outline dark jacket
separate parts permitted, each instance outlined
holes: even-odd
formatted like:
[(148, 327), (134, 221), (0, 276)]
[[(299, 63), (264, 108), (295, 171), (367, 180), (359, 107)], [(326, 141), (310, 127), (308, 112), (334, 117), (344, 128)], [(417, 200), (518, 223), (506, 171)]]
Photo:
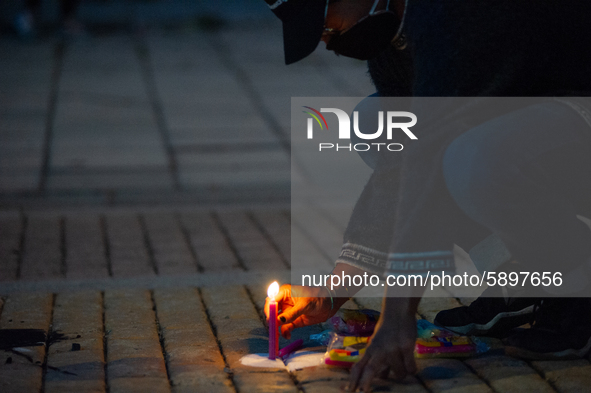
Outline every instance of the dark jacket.
[[(409, 0), (404, 19), (404, 30), (409, 44), (404, 54), (390, 50), (369, 63), (369, 69), (379, 93), (386, 96), (410, 94), (417, 97), (481, 97), (528, 96), (539, 97), (587, 95), (591, 90), (591, 31), (588, 27), (591, 16), (591, 1), (564, 1), (484, 0), (473, 1)], [(416, 273), (424, 274), (428, 271), (453, 270), (453, 243), (469, 247), (488, 235), (489, 231), (470, 220), (460, 211), (447, 192), (441, 169), (442, 157), (448, 145), (459, 135), (478, 124), (503, 113), (503, 108), (485, 111), (486, 115), (466, 120), (466, 114), (475, 109), (487, 108), (486, 98), (465, 99), (464, 107), (455, 106), (444, 122), (429, 121), (448, 109), (443, 99), (439, 108), (415, 106), (411, 109), (421, 121), (416, 129), (419, 141), (405, 148), (401, 164), (395, 165), (386, 159), (380, 161), (357, 203), (345, 234), (343, 250), (337, 261), (354, 265), (379, 274), (402, 274)], [(389, 64), (403, 69), (388, 70)]]

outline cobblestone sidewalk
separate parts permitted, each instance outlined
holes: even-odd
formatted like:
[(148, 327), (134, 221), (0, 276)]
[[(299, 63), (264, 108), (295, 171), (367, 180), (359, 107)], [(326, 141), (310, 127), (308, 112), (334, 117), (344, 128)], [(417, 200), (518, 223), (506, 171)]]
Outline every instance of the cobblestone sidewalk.
[[(266, 287), (271, 280), (288, 281), (290, 225), (288, 213), (285, 209), (235, 209), (230, 210), (148, 211), (105, 210), (92, 213), (3, 213), (0, 217), (0, 311), (0, 329), (35, 329), (44, 333), (44, 345), (0, 350), (0, 392), (115, 392), (222, 391), (235, 392), (288, 391), (321, 392), (340, 391), (348, 377), (347, 371), (319, 366), (289, 373), (282, 370), (251, 368), (241, 365), (239, 359), (247, 353), (266, 352), (268, 336), (262, 313)], [(420, 373), (402, 383), (386, 380), (376, 382), (377, 391), (436, 392), (513, 392), (517, 391), (564, 392), (584, 392), (591, 383), (591, 365), (588, 360), (553, 362), (526, 362), (505, 356), (499, 346), (484, 356), (466, 360), (437, 359), (419, 361)], [(318, 214), (316, 222), (294, 235), (310, 239), (318, 253), (310, 256), (319, 264), (331, 265), (330, 255), (343, 228), (330, 214)], [(421, 303), (419, 315), (431, 320), (438, 310), (461, 304), (454, 298), (428, 298)], [(360, 298), (347, 306), (380, 309), (380, 299)], [(304, 338), (323, 329), (319, 325), (295, 331), (294, 338)], [(321, 229), (325, 235), (314, 234)]]
[(8, 38), (0, 38), (0, 138), (0, 207), (145, 204), (150, 203), (183, 204), (274, 201), (290, 201), (290, 101), (292, 96), (367, 96), (375, 91), (368, 79), (365, 62), (339, 58), (324, 51), (318, 51), (306, 61), (286, 67), (283, 60), (280, 26), (270, 22), (262, 22), (254, 26), (242, 26), (214, 31), (191, 30), (187, 32), (156, 30), (144, 35), (116, 34), (99, 36), (69, 43), (48, 39), (26, 45)]
[[(310, 245), (309, 263), (330, 269), (339, 250), (348, 214), (337, 210), (311, 210), (292, 227), (289, 212), (290, 182), (290, 97), (295, 96), (366, 96), (374, 92), (362, 62), (337, 57), (321, 50), (290, 68), (283, 65), (279, 21), (212, 31), (156, 31), (140, 36), (118, 33), (65, 44), (50, 39), (27, 45), (5, 38), (0, 39), (0, 334), (17, 331), (40, 339), (40, 345), (0, 348), (0, 392), (324, 392), (341, 391), (349, 372), (320, 366), (293, 372), (245, 367), (238, 360), (247, 353), (266, 352), (268, 335), (261, 310), (270, 281), (289, 281), (291, 239)], [(488, 355), (466, 360), (419, 360), (420, 373), (399, 384), (391, 380), (376, 381), (376, 391), (419, 392), (586, 392), (591, 385), (590, 361), (526, 362), (505, 356), (498, 345)], [(438, 310), (469, 303), (470, 299), (429, 298), (420, 303), (420, 316), (431, 320)], [(380, 309), (379, 298), (359, 298), (346, 306)], [(305, 338), (323, 328), (314, 326), (294, 332), (294, 338)]]

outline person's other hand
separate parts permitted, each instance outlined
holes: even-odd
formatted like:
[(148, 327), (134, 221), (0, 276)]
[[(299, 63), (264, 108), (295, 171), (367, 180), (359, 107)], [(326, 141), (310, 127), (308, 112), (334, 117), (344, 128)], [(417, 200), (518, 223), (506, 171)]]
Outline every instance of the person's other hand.
[[(291, 339), (291, 333), (294, 329), (323, 322), (334, 315), (338, 309), (336, 302), (333, 306), (330, 297), (324, 297), (329, 294), (324, 287), (315, 287), (293, 286), (287, 284), (281, 286), (278, 294), (275, 299), (278, 304), (278, 309), (282, 311), (278, 316), (278, 322), (281, 323), (281, 334), (287, 339)], [(270, 299), (267, 298), (264, 308), (265, 316), (269, 319), (269, 305)]]
[(394, 373), (394, 379), (401, 380), (410, 375), (415, 374), (417, 369), (414, 357), (414, 349), (416, 337), (416, 320), (413, 313), (397, 313), (393, 316), (379, 319), (378, 324), (363, 357), (351, 370), (349, 389), (353, 392), (359, 388), (364, 392), (370, 392), (372, 380), (376, 377), (387, 377), (390, 372)]

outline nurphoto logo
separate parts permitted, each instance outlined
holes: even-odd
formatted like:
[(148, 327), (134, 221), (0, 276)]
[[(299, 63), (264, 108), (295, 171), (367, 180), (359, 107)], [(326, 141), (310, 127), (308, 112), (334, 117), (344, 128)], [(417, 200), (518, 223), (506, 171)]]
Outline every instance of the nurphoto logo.
[[(360, 130), (359, 123), (359, 115), (358, 111), (353, 111), (353, 127), (351, 127), (351, 121), (349, 115), (343, 110), (336, 108), (320, 108), (320, 111), (308, 106), (302, 107), (308, 110), (302, 111), (311, 116), (307, 120), (307, 139), (314, 139), (314, 121), (318, 124), (320, 130), (329, 129), (326, 119), (322, 113), (331, 113), (337, 116), (338, 124), (338, 140), (351, 140), (351, 128), (356, 137), (362, 140), (375, 140), (382, 136), (384, 129), (384, 121), (386, 124), (386, 138), (388, 142), (392, 140), (396, 130), (402, 131), (406, 136), (412, 140), (418, 139), (414, 133), (409, 129), (417, 124), (417, 118), (415, 114), (405, 111), (377, 111), (378, 127), (377, 131), (369, 133), (365, 133)], [(351, 143), (347, 144), (331, 143), (319, 143), (319, 151), (331, 149), (339, 150), (358, 151), (367, 151), (371, 149), (375, 149), (379, 151), (380, 147), (384, 147), (389, 151), (401, 151), (404, 146), (400, 143)]]

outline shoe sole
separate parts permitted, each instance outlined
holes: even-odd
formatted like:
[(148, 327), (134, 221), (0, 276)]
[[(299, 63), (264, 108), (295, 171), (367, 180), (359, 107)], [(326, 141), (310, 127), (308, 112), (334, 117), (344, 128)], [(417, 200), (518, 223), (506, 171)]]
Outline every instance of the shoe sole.
[[(441, 325), (443, 327), (456, 333), (463, 335), (484, 335), (490, 333), (501, 320), (505, 319), (523, 317), (533, 313), (534, 306), (532, 305), (521, 310), (510, 312), (504, 312), (498, 314), (486, 324), (480, 324), (472, 323), (467, 325), (450, 327), (449, 326)], [(519, 326), (524, 323), (527, 323), (527, 319), (516, 325)]]
[(540, 353), (527, 350), (522, 348), (509, 346), (505, 347), (505, 353), (510, 356), (520, 358), (526, 360), (559, 360), (580, 359), (585, 357), (591, 351), (591, 336), (585, 346), (580, 349), (567, 349), (562, 351), (545, 353)]

